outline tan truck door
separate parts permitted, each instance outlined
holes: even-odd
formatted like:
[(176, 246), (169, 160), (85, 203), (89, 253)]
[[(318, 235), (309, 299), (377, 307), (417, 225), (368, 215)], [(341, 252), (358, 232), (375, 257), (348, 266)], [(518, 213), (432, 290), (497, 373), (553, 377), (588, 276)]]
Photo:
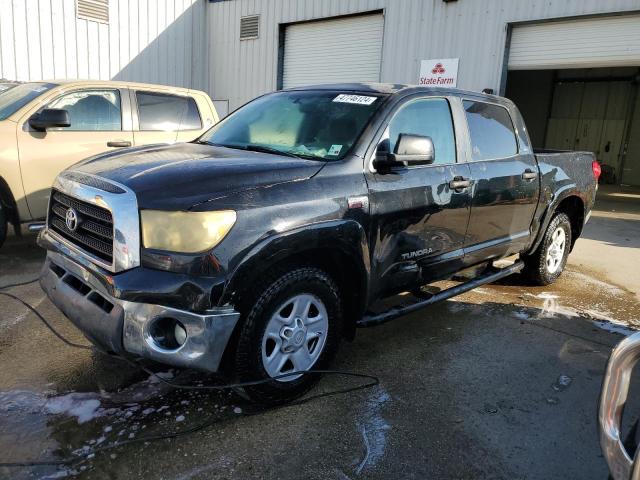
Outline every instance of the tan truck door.
[(46, 217), (50, 187), (58, 173), (77, 162), (93, 155), (109, 150), (131, 146), (133, 142), (133, 136), (128, 93), (126, 89), (103, 88), (75, 89), (64, 93), (50, 101), (44, 108), (66, 109), (69, 113), (71, 125), (65, 128), (53, 128), (43, 132), (33, 130), (29, 125), (28, 118), (35, 112), (31, 111), (21, 120), (17, 130), (19, 157), (27, 202), (33, 219), (38, 220)]

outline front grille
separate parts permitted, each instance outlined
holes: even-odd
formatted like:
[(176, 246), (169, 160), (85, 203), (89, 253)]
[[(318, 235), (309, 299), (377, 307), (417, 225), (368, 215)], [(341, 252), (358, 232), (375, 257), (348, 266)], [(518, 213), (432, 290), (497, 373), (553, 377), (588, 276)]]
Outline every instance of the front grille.
[[(92, 204), (74, 198), (54, 189), (52, 192), (48, 217), (48, 227), (84, 251), (110, 264), (113, 262), (113, 218), (110, 211)], [(66, 223), (66, 214), (71, 209), (76, 210), (77, 224), (75, 230), (71, 230)]]

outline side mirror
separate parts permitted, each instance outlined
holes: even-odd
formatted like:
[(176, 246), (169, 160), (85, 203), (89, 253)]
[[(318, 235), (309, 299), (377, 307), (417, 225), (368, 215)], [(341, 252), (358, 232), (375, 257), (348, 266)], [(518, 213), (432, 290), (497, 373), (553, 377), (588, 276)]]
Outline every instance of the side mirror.
[(41, 131), (45, 131), (49, 128), (62, 127), (68, 127), (71, 125), (68, 111), (63, 109), (45, 109), (40, 112), (33, 115), (29, 119), (29, 124), (34, 130)]
[(393, 153), (387, 152), (388, 141), (380, 144), (373, 163), (374, 168), (383, 170), (391, 168), (395, 166), (404, 166), (424, 164), (431, 164), (435, 159), (435, 148), (431, 137), (425, 136), (401, 133), (399, 136)]
[(400, 134), (393, 155), (395, 161), (407, 164), (428, 164), (433, 163), (435, 156), (435, 148), (431, 137), (418, 135), (406, 134)]

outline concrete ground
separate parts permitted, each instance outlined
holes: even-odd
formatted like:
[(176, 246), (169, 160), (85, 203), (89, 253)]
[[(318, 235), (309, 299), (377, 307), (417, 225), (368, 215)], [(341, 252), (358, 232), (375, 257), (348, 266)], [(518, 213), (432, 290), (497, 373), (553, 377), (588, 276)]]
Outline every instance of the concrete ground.
[(640, 246), (640, 187), (622, 187), (603, 185), (599, 189), (596, 206), (586, 227), (570, 258), (571, 264), (590, 271), (599, 278), (604, 277), (634, 293), (640, 301), (640, 264), (637, 251)]
[[(0, 478), (163, 479), (283, 478), (328, 479), (364, 478), (607, 479), (607, 470), (598, 445), (596, 414), (602, 375), (611, 348), (628, 332), (626, 325), (640, 325), (637, 269), (640, 265), (638, 196), (617, 196), (603, 188), (599, 196), (598, 207), (570, 259), (568, 270), (555, 285), (543, 288), (527, 286), (516, 276), (379, 327), (359, 331), (355, 343), (343, 345), (335, 368), (376, 375), (381, 383), (376, 387), (255, 415), (255, 409), (235, 394), (175, 390), (117, 360), (95, 353), (73, 349), (59, 342), (27, 309), (11, 299), (0, 298), (0, 462), (76, 457), (81, 461), (68, 466), (39, 466), (16, 469), (0, 468)], [(24, 240), (12, 238), (0, 252), (0, 285), (34, 278), (44, 257), (31, 237)], [(36, 283), (8, 290), (33, 305), (61, 331), (79, 343), (84, 339), (44, 297)], [(202, 375), (161, 369), (162, 374), (173, 381), (194, 384), (216, 380)], [(312, 393), (341, 389), (358, 383), (357, 379), (326, 377)], [(639, 379), (634, 375), (627, 425), (640, 414)], [(195, 428), (205, 422), (212, 425), (179, 438), (151, 441), (154, 436)], [(142, 440), (87, 457), (91, 449), (129, 440)]]

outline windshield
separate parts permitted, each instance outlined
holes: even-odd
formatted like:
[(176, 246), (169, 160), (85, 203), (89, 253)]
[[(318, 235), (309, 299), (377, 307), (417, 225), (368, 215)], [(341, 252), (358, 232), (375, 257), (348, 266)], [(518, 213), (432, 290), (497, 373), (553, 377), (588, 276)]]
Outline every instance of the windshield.
[(0, 120), (4, 120), (31, 101), (46, 92), (55, 87), (57, 85), (50, 83), (28, 83), (21, 84), (0, 93)]
[(359, 95), (338, 91), (286, 91), (263, 96), (242, 107), (211, 129), (200, 138), (200, 142), (234, 148), (292, 155), (304, 158), (331, 160), (343, 158), (358, 139), (372, 115), (383, 101), (380, 95)]

